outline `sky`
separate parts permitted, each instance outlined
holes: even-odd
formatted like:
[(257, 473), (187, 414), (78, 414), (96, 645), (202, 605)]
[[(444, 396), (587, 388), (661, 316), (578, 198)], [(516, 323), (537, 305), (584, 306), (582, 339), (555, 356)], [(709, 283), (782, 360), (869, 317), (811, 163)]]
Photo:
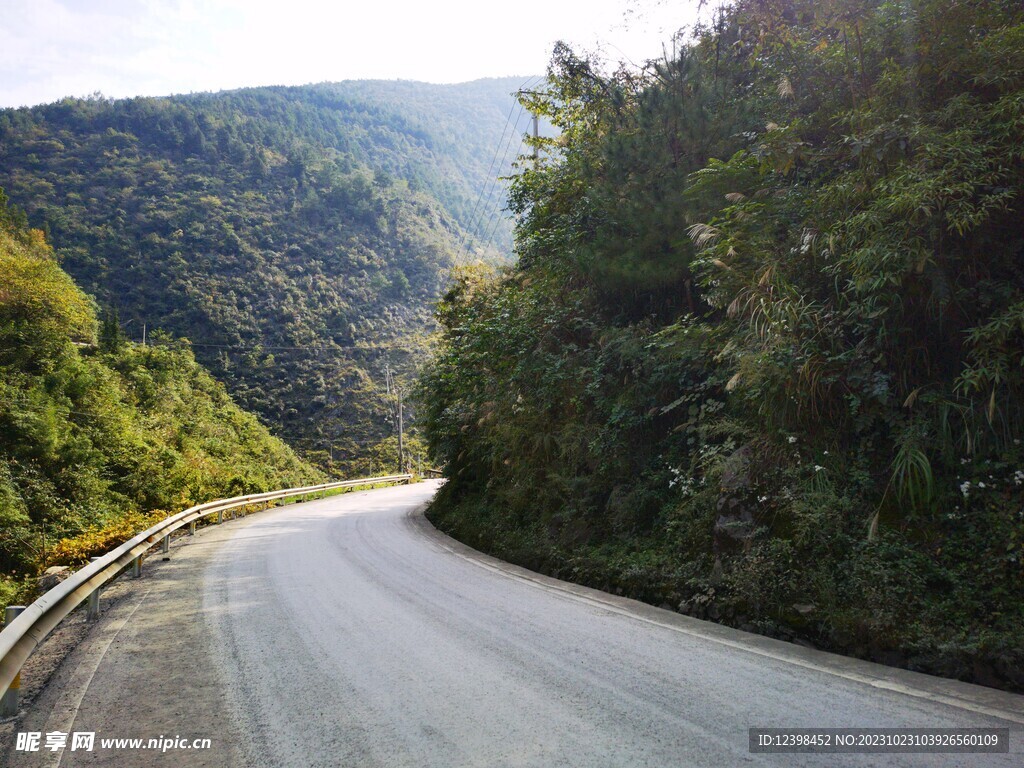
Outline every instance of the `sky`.
[(0, 0), (0, 107), (31, 105), (99, 92), (108, 97), (154, 96), (264, 85), (290, 85), (351, 79), (402, 79), (441, 83), (463, 82), (486, 77), (542, 75), (556, 40), (571, 42), (578, 50), (601, 51), (607, 60), (639, 63), (659, 56), (675, 31), (694, 20), (698, 0), (514, 0), (497, 4), (485, 0), (57, 0)]

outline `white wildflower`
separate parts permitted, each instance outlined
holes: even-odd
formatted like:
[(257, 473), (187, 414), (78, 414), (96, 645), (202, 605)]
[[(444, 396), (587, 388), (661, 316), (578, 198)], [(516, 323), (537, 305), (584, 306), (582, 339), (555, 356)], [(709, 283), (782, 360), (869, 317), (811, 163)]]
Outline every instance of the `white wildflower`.
[(794, 436), (790, 436), (789, 438), (788, 436), (788, 441), (791, 445), (792, 444), (797, 442), (797, 438)]
[(960, 490), (964, 497), (967, 497), (969, 494), (971, 484), (970, 481), (964, 481), (960, 486)]

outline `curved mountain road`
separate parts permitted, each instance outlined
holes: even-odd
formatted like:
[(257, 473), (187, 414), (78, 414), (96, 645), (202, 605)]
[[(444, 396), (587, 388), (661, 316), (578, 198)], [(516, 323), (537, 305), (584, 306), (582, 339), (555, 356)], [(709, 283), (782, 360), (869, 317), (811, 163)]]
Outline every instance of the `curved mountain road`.
[[(15, 755), (15, 765), (404, 766), (523, 766), (916, 765), (1020, 766), (1024, 761), (1024, 697), (879, 667), (729, 630), (587, 589), (544, 578), (475, 553), (434, 531), (417, 511), (437, 487), (424, 483), (287, 506), (208, 530), (172, 548), (171, 561), (157, 564), (104, 617), (34, 709), (23, 730), (95, 731), (98, 738), (209, 737), (210, 749), (147, 751), (114, 748)], [(750, 754), (747, 728), (752, 727), (1010, 727), (1012, 755), (909, 754), (872, 755)]]

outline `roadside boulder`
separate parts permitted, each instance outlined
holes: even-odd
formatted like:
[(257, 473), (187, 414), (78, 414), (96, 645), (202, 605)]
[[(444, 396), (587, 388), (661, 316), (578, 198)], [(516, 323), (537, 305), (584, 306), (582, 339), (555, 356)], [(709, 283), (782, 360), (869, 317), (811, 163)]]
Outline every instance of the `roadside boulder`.
[(725, 460), (720, 481), (720, 493), (717, 503), (717, 515), (713, 532), (714, 549), (716, 554), (746, 550), (753, 536), (756, 526), (754, 516), (752, 469), (754, 451), (752, 446), (748, 444), (738, 449)]
[(71, 575), (72, 571), (68, 566), (51, 566), (44, 571), (43, 575), (38, 578), (37, 583), (40, 592), (48, 591), (56, 586)]

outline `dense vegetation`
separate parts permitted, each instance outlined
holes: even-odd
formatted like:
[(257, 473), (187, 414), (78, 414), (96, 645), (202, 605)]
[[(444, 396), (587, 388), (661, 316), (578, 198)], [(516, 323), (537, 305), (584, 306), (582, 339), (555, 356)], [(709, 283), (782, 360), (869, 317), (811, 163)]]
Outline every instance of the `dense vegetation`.
[(407, 376), (422, 350), (422, 334), (432, 327), (431, 308), (455, 259), (499, 259), (510, 239), (508, 221), (495, 214), (500, 160), (490, 166), (521, 80), (507, 79), (448, 86), (395, 82), (355, 82), (288, 88), (265, 88), (167, 98), (71, 99), (35, 108), (0, 111), (0, 184), (54, 244), (66, 270), (137, 339), (154, 326), (192, 342), (197, 358), (227, 385), (233, 397), (307, 457), (328, 465), (333, 454), (338, 472), (366, 472), (369, 454), (387, 452), (393, 427), (385, 421), (388, 408), (382, 393), (386, 365)]
[(0, 605), (28, 595), (38, 567), (52, 563), (60, 541), (81, 535), (129, 535), (148, 526), (161, 511), (175, 512), (197, 502), (253, 490), (268, 490), (316, 481), (320, 474), (302, 462), (251, 415), (236, 407), (221, 385), (196, 363), (187, 346), (141, 346), (125, 340), (116, 322), (98, 320), (94, 304), (61, 268), (41, 231), (28, 229), (23, 214), (9, 208), (0, 192), (0, 573)]
[(559, 142), (542, 142), (542, 163), (520, 174), (513, 188), (518, 264), (494, 276), (467, 271), (441, 304), (442, 346), (421, 383), (430, 446), (451, 477), (431, 514), (439, 524), (472, 543), (524, 564), (705, 618), (886, 662), (1019, 690), (1024, 689), (1024, 54), (1024, 7), (1016, 0), (735, 0), (674, 55), (643, 73), (608, 72), (562, 46), (555, 53), (546, 90), (529, 101), (563, 130)]

